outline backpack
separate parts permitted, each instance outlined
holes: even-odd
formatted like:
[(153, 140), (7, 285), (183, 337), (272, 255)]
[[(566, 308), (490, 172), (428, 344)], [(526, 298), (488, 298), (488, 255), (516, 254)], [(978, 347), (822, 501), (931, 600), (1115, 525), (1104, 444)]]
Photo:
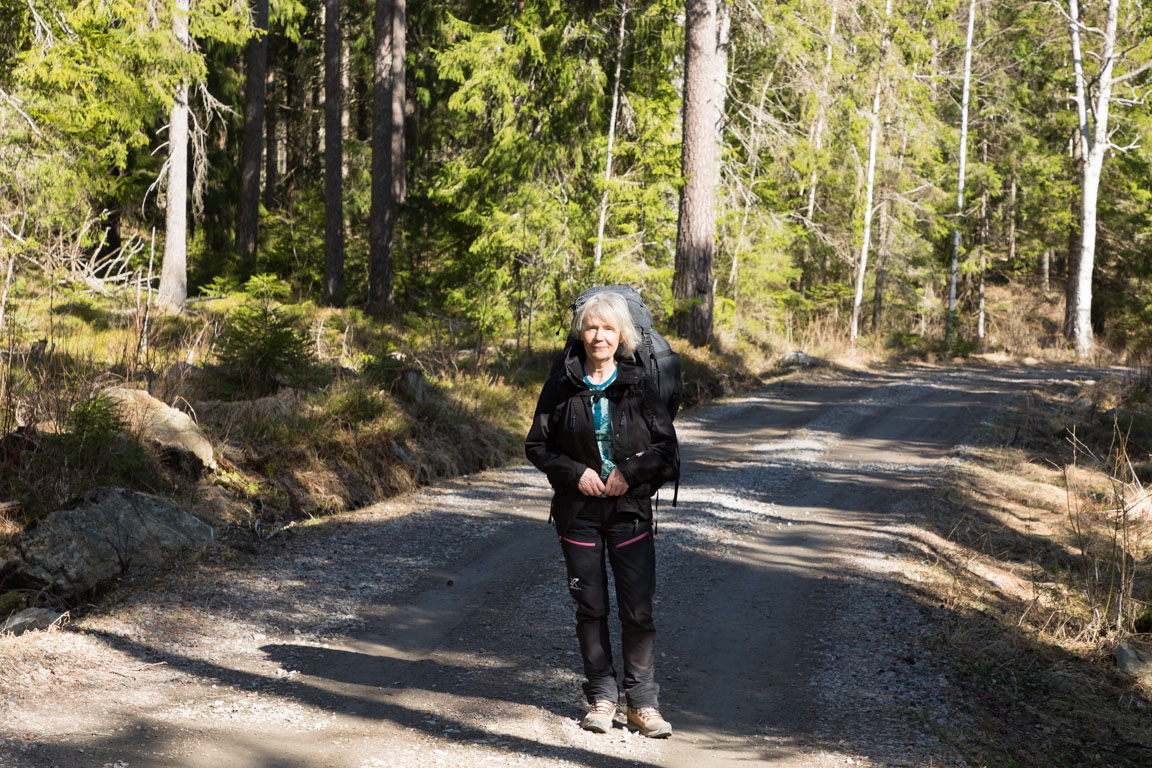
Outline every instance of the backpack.
[[(665, 338), (652, 327), (652, 316), (638, 291), (630, 286), (610, 285), (592, 287), (582, 292), (570, 306), (573, 315), (591, 298), (599, 293), (616, 292), (624, 298), (630, 312), (632, 320), (641, 337), (634, 358), (643, 365), (650, 379), (655, 383), (671, 419), (675, 419), (682, 400), (683, 384), (680, 356), (673, 351)], [(582, 343), (580, 339), (570, 334), (562, 352), (554, 361), (550, 375), (555, 375), (562, 370), (564, 360), (572, 344)]]

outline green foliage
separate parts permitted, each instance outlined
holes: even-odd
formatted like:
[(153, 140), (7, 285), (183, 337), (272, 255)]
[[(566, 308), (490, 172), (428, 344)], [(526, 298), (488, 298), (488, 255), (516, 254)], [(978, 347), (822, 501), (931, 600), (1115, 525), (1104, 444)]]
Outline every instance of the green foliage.
[(268, 302), (239, 307), (229, 315), (219, 336), (216, 363), (210, 367), (217, 387), (224, 394), (232, 396), (259, 397), (273, 393), (282, 386), (303, 387), (313, 385), (322, 380), (311, 344), (306, 336), (296, 328), (294, 320)]
[(261, 302), (283, 301), (287, 299), (291, 292), (290, 286), (275, 275), (263, 273), (252, 276), (245, 284), (243, 291), (249, 296)]
[(152, 458), (140, 443), (127, 433), (127, 425), (121, 417), (116, 403), (105, 396), (97, 394), (80, 400), (73, 405), (58, 433), (38, 435), (34, 430), (26, 433), (30, 437), (22, 442), (25, 449), (17, 454), (5, 454), (0, 473), (0, 493), (20, 501), (23, 516), (33, 519), (94, 487), (109, 485), (158, 491), (166, 489), (166, 484)]
[(98, 396), (78, 403), (69, 414), (62, 437), (62, 444), (77, 456), (88, 453), (98, 457), (115, 453), (116, 443), (123, 439), (126, 427), (115, 402), (105, 396)]

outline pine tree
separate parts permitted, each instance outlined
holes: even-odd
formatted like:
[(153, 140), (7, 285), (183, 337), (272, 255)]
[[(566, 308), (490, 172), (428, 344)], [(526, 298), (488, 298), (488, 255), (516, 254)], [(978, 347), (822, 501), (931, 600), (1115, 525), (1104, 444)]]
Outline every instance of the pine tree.
[(698, 347), (711, 341), (713, 318), (713, 261), (715, 249), (715, 194), (719, 179), (719, 152), (727, 74), (728, 10), (722, 0), (690, 0), (686, 6), (685, 51), (684, 117), (682, 167), (684, 181), (681, 191), (673, 293), (679, 303), (676, 316), (678, 332)]

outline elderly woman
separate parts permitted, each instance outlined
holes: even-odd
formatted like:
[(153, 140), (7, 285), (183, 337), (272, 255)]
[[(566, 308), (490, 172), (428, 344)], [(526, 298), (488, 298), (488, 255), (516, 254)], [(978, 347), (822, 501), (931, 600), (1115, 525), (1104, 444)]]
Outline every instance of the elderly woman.
[(654, 626), (651, 607), (655, 584), (655, 556), (651, 498), (678, 458), (675, 430), (659, 392), (633, 354), (640, 340), (623, 296), (608, 291), (594, 296), (576, 311), (562, 371), (544, 384), (526, 442), (526, 457), (547, 475), (555, 492), (550, 509), (567, 566), (568, 588), (576, 603), (576, 625), (586, 680), (583, 686), (590, 708), (582, 723), (584, 729), (604, 734), (610, 730), (617, 711), (619, 690), (608, 630), (609, 604), (606, 555), (613, 572), (620, 620), (623, 668), (622, 688), (627, 701), (627, 726), (655, 739), (671, 736), (671, 727), (658, 710), (658, 688), (654, 673)]

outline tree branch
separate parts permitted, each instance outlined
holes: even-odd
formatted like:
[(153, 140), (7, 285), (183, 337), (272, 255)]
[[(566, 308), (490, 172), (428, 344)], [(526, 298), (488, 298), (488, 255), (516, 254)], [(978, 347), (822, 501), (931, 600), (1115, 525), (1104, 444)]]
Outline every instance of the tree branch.
[(1152, 67), (1152, 60), (1150, 60), (1145, 62), (1137, 68), (1120, 76), (1112, 78), (1112, 84), (1115, 85), (1134, 78), (1147, 71)]
[(39, 138), (45, 138), (30, 116), (20, 107), (17, 99), (0, 88), (0, 98), (2, 98), (14, 109), (21, 115), (35, 133)]

